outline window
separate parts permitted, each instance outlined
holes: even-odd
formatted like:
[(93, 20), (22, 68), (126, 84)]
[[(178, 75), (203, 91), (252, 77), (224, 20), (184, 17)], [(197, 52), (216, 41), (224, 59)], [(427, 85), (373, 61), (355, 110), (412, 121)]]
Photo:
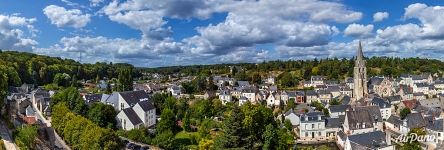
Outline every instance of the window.
[(123, 128), (124, 129), (126, 129), (126, 120), (123, 120), (123, 125), (124, 123)]
[(313, 125), (312, 123), (312, 129), (316, 128), (315, 127), (314, 123)]
[(124, 108), (124, 103), (121, 103), (121, 110), (125, 109)]

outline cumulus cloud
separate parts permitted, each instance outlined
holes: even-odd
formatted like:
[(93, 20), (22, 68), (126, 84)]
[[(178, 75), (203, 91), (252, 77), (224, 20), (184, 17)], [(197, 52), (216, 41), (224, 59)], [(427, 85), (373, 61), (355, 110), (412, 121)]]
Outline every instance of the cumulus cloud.
[[(239, 48), (246, 47), (251, 47), (260, 44), (265, 44), (270, 43), (295, 47), (309, 47), (319, 45), (325, 45), (330, 41), (332, 36), (336, 35), (340, 31), (334, 26), (327, 25), (327, 22), (352, 22), (360, 19), (362, 15), (361, 13), (348, 10), (342, 5), (337, 3), (320, 1), (292, 1), (249, 1), (233, 2), (230, 4), (220, 6), (217, 10), (225, 10), (229, 12), (224, 22), (214, 25), (210, 25), (206, 27), (201, 27), (197, 29), (199, 35), (183, 40), (190, 45), (190, 51), (193, 53), (202, 53), (222, 55), (234, 52)], [(343, 17), (337, 17), (341, 13)]]
[(353, 37), (362, 38), (366, 38), (371, 36), (374, 26), (370, 24), (369, 25), (365, 25), (357, 24), (353, 23), (353, 24), (348, 25), (346, 29), (344, 31), (344, 35)]
[(405, 7), (405, 12), (404, 17), (407, 19), (418, 19), (421, 23), (422, 32), (422, 36), (429, 38), (444, 38), (444, 24), (441, 22), (444, 22), (444, 7), (440, 6), (428, 6), (424, 4), (418, 3), (417, 3), (409, 5), (406, 9)]
[(13, 50), (22, 50), (29, 51), (39, 43), (33, 39), (32, 38), (35, 32), (37, 32), (37, 31), (32, 24), (37, 20), (34, 18), (30, 18), (20, 17), (16, 15), (9, 15), (11, 16), (4, 15), (0, 15), (0, 49)]
[(383, 21), (383, 20), (388, 18), (389, 17), (389, 13), (387, 12), (378, 12), (373, 15), (373, 20), (374, 22), (378, 22)]
[(63, 7), (58, 6), (54, 5), (49, 5), (43, 9), (44, 14), (50, 19), (51, 23), (57, 26), (58, 27), (64, 27), (66, 26), (76, 28), (81, 28), (86, 26), (90, 20), (91, 15), (89, 14), (84, 14), (81, 10), (77, 9), (74, 9), (68, 10)]

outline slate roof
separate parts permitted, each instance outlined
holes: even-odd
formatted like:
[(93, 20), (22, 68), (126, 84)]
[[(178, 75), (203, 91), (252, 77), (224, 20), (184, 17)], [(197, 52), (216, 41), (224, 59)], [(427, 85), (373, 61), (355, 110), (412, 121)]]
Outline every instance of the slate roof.
[(385, 78), (379, 77), (372, 77), (370, 80), (370, 85), (380, 85), (384, 79)]
[(377, 122), (383, 121), (379, 106), (365, 106), (361, 107), (357, 107), (354, 109), (359, 110), (366, 110), (370, 113), (371, 117), (374, 121), (379, 121)]
[(126, 92), (121, 92), (119, 93), (126, 102), (131, 106), (133, 106), (138, 102), (142, 100), (147, 100), (149, 99), (149, 95), (146, 92), (142, 91), (128, 91)]
[(364, 133), (362, 134), (352, 135), (348, 137), (349, 140), (352, 145), (352, 149), (357, 149), (355, 148), (362, 149), (376, 149), (389, 146), (387, 145), (386, 138), (385, 133), (384, 133), (381, 131), (373, 131), (375, 132)]
[(317, 95), (316, 91), (312, 90), (307, 90), (305, 94), (307, 95), (305, 96), (317, 96)]
[(142, 123), (142, 121), (137, 115), (135, 111), (131, 108), (125, 108), (127, 109), (123, 109), (123, 111), (128, 118), (134, 126), (135, 125)]
[(420, 113), (411, 113), (406, 116), (405, 120), (407, 120), (407, 127), (412, 128), (416, 128), (425, 127), (427, 125), (426, 121)]
[(390, 108), (391, 106), (391, 104), (383, 99), (378, 97), (374, 97), (372, 100), (372, 104), (378, 106), (380, 107), (378, 108)]
[(328, 86), (327, 89), (328, 91), (333, 92), (340, 92), (340, 87), (338, 86)]
[(395, 125), (396, 126), (398, 126), (402, 124), (402, 121), (401, 121), (399, 116), (392, 115), (387, 119), (387, 123), (388, 122)]
[(344, 112), (348, 109), (351, 109), (351, 106), (349, 105), (332, 105), (328, 108), (332, 113), (335, 112)]
[(326, 128), (341, 128), (343, 123), (343, 119), (342, 121), (341, 118), (327, 118), (326, 121)]
[(428, 85), (424, 83), (416, 83), (414, 84), (418, 87), (428, 87)]
[(245, 87), (250, 85), (248, 81), (237, 81), (237, 82), (240, 88), (241, 87)]
[(401, 97), (400, 95), (396, 95), (394, 96), (390, 96), (385, 98), (391, 103), (396, 102), (400, 102), (402, 98)]
[(362, 129), (362, 124), (365, 124), (365, 128), (373, 128), (373, 126), (374, 120), (370, 114), (367, 110), (355, 110), (353, 111), (348, 111), (347, 110), (346, 115), (348, 119), (348, 125), (351, 130), (360, 129)]
[(138, 103), (145, 112), (156, 108), (154, 106), (149, 100), (145, 100), (143, 101), (138, 102)]
[[(301, 118), (301, 122), (317, 122), (322, 121), (322, 123), (325, 119), (325, 117), (323, 113), (321, 112), (309, 112), (307, 113), (302, 115)], [(321, 116), (321, 120), (319, 120), (318, 116)]]
[(432, 117), (429, 119), (433, 119), (431, 120), (429, 120), (426, 128), (431, 130), (440, 132), (444, 132), (444, 119), (433, 120), (434, 118)]

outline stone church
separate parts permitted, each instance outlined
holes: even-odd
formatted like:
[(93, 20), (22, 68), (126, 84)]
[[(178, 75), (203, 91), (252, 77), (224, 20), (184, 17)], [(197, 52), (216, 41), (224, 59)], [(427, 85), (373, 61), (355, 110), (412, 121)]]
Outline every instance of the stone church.
[(359, 42), (359, 46), (357, 52), (357, 56), (355, 61), (354, 74), (354, 82), (353, 97), (355, 101), (358, 101), (366, 97), (368, 93), (367, 86), (367, 76), (366, 63), (364, 59), (361, 42)]

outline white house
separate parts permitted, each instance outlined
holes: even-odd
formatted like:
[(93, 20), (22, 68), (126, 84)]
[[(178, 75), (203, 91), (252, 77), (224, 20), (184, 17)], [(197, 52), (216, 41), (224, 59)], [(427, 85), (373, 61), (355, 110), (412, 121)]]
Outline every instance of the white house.
[(145, 127), (153, 127), (156, 123), (156, 110), (154, 106), (151, 101), (147, 100), (145, 100), (137, 103), (133, 108), (137, 115), (142, 121)]
[(332, 105), (328, 107), (329, 113), (331, 118), (339, 118), (339, 116), (345, 115), (345, 112), (350, 109), (351, 109), (351, 106), (349, 105)]
[(267, 101), (267, 106), (271, 107), (274, 106), (280, 106), (281, 104), (281, 98), (279, 94), (277, 93), (273, 93), (269, 95), (266, 101)]
[(125, 130), (131, 130), (135, 128), (138, 128), (143, 125), (143, 124), (142, 120), (138, 117), (136, 112), (131, 108), (126, 108), (119, 112), (116, 118), (117, 120), (117, 126), (122, 129)]
[(300, 121), (300, 120), (299, 116), (295, 113), (293, 109), (291, 109), (287, 111), (284, 115), (285, 120), (289, 120), (291, 123), (294, 130), (298, 125), (299, 127)]
[(142, 91), (128, 91), (124, 92), (119, 92), (118, 95), (118, 103), (117, 110), (121, 110), (135, 106), (139, 101), (149, 100), (149, 96), (146, 92)]
[(310, 113), (303, 114), (300, 116), (300, 120), (299, 135), (300, 140), (326, 140), (325, 121), (325, 117), (323, 113), (321, 112), (308, 112)]
[(391, 115), (391, 104), (387, 101), (386, 101), (383, 99), (378, 97), (374, 97), (371, 102), (371, 105), (374, 106), (378, 106), (380, 110), (381, 114), (383, 120), (387, 120)]
[(170, 95), (177, 96), (181, 95), (181, 88), (179, 86), (173, 85), (169, 88), (168, 87), (168, 91), (172, 94)]
[(229, 91), (227, 90), (221, 90), (219, 96), (219, 101), (220, 99), (223, 105), (224, 105), (229, 102), (232, 102), (232, 97)]

